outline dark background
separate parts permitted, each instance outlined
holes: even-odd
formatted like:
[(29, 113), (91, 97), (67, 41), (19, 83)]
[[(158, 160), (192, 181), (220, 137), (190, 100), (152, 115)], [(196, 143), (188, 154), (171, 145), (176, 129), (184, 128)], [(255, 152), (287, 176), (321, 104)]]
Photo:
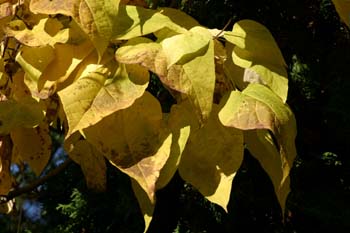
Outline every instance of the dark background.
[[(242, 19), (253, 19), (263, 24), (270, 30), (277, 42), (288, 65), (289, 81), (289, 92), (288, 103), (295, 113), (298, 125), (297, 147), (298, 153), (291, 175), (291, 184), (292, 190), (288, 198), (286, 212), (282, 214), (275, 197), (271, 181), (255, 159), (246, 152), (243, 164), (232, 184), (232, 193), (227, 213), (220, 207), (206, 201), (191, 185), (187, 184), (176, 174), (168, 186), (157, 192), (157, 203), (153, 221), (148, 232), (153, 233), (243, 233), (247, 232), (272, 233), (350, 233), (350, 159), (349, 155), (350, 117), (349, 99), (350, 93), (350, 49), (349, 30), (340, 20), (330, 0), (189, 0), (184, 4), (176, 5), (208, 27), (222, 29), (231, 18), (230, 30), (235, 22)], [(127, 176), (109, 166), (108, 173), (108, 191), (99, 195), (88, 190), (79, 166), (72, 164), (62, 173), (40, 188), (40, 192), (30, 194), (18, 199), (16, 204), (24, 206), (9, 216), (0, 215), (0, 233), (15, 232), (42, 232), (105, 233), (109, 232), (138, 233), (143, 231), (143, 220)], [(167, 92), (154, 81), (149, 88), (167, 103), (171, 103), (171, 98), (167, 98)], [(58, 149), (50, 166), (54, 167), (66, 155)], [(168, 6), (175, 1), (160, 1), (160, 6)], [(56, 140), (59, 148), (59, 132), (53, 132), (53, 136)], [(286, 218), (282, 224), (282, 215)]]

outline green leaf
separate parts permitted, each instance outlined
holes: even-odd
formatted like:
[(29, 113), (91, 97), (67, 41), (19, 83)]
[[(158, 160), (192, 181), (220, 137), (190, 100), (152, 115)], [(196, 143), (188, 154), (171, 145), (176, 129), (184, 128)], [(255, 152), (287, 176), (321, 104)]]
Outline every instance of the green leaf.
[(51, 156), (51, 151), (52, 145), (48, 124), (43, 123), (38, 126), (34, 128), (18, 128), (14, 129), (11, 133), (11, 138), (18, 154), (19, 159), (29, 164), (29, 165), (38, 177), (46, 166)]
[(172, 140), (172, 135), (166, 130), (162, 130), (162, 114), (159, 102), (149, 93), (145, 92), (143, 96), (135, 101), (135, 103), (128, 108), (118, 111), (102, 120), (98, 123), (90, 127), (83, 130), (87, 140), (106, 156), (111, 163), (137, 181), (145, 192), (150, 200), (154, 203), (155, 188), (155, 184), (159, 176), (159, 173), (169, 157)]
[(186, 181), (190, 183), (195, 187), (209, 200), (221, 206), (227, 211), (227, 206), (230, 196), (232, 181), (243, 160), (243, 136), (242, 131), (237, 129), (224, 127), (220, 122), (217, 116), (219, 109), (218, 105), (214, 105), (212, 113), (210, 117), (204, 126), (198, 130), (192, 131), (190, 137), (183, 153), (179, 167), (179, 171), (182, 178)]
[(71, 85), (61, 91), (58, 92), (62, 103), (63, 108), (67, 117), (69, 129), (67, 138), (74, 132), (95, 124), (105, 117), (117, 111), (128, 107), (133, 104), (135, 100), (143, 94), (148, 84), (149, 75), (146, 69), (136, 65), (121, 65), (118, 67), (115, 61), (111, 61), (105, 65), (90, 64), (86, 68), (79, 79)]
[(44, 117), (44, 106), (33, 99), (27, 98), (18, 102), (14, 100), (8, 100), (0, 101), (0, 135), (5, 135), (10, 133), (14, 129), (20, 127), (32, 128), (40, 124)]
[(294, 158), (287, 157), (282, 154), (280, 154), (275, 145), (272, 137), (270, 133), (266, 130), (249, 130), (244, 132), (244, 140), (248, 149), (253, 156), (258, 160), (263, 168), (267, 173), (270, 177), (274, 186), (275, 192), (279, 202), (282, 209), (282, 213), (284, 213), (285, 206), (287, 197), (290, 190), (290, 182), (289, 175), (291, 167), (293, 163)]
[[(276, 43), (273, 37), (266, 27), (252, 20), (241, 20), (234, 25), (232, 32), (225, 32), (224, 36), (226, 40), (235, 45), (232, 52), (232, 59), (235, 64), (243, 68), (247, 69), (248, 74), (244, 75), (244, 81), (255, 83), (260, 83), (268, 86), (285, 102), (287, 97), (288, 85), (286, 66), (283, 56)], [(253, 78), (251, 77), (252, 72), (254, 72)]]

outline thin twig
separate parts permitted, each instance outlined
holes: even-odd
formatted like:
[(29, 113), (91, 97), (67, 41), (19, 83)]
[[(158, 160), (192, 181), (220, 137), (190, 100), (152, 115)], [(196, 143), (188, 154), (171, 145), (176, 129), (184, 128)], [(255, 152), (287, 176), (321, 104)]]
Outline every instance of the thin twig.
[(53, 177), (57, 175), (69, 166), (72, 161), (70, 158), (69, 158), (64, 161), (64, 162), (54, 169), (52, 170), (46, 175), (34, 181), (30, 184), (22, 188), (20, 188), (13, 190), (8, 193), (8, 195), (2, 196), (1, 199), (0, 203), (4, 203), (14, 198), (26, 193), (30, 192), (39, 186), (43, 184), (48, 180)]
[(215, 39), (217, 39), (226, 29), (230, 24), (232, 22), (232, 18), (230, 18), (224, 27), (214, 38)]

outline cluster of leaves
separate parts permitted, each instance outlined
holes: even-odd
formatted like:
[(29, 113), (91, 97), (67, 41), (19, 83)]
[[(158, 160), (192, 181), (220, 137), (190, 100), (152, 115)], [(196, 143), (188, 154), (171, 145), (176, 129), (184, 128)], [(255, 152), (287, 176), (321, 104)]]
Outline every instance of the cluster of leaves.
[[(27, 163), (39, 177), (50, 159), (52, 143), (49, 133), (51, 127), (63, 131), (65, 136), (64, 147), (70, 158), (81, 166), (89, 187), (102, 192), (106, 185), (106, 159), (118, 169), (130, 176), (133, 188), (145, 218), (146, 230), (150, 223), (155, 203), (155, 191), (166, 186), (177, 170), (183, 179), (193, 185), (209, 200), (226, 209), (231, 191), (231, 183), (243, 160), (243, 151), (245, 147), (256, 157), (271, 178), (279, 201), (283, 209), (289, 189), (289, 172), (296, 154), (294, 142), (296, 131), (294, 115), (286, 103), (288, 84), (285, 62), (279, 49), (270, 33), (263, 25), (251, 20), (243, 20), (235, 23), (231, 31), (205, 28), (185, 13), (171, 8), (147, 9), (144, 1), (135, 1), (138, 6), (128, 5), (129, 1), (111, 0), (102, 1), (94, 0), (32, 0), (16, 1), (0, 1), (2, 40), (0, 73), (0, 195), (7, 195), (14, 184), (10, 171), (10, 165)], [(176, 101), (169, 112), (162, 112), (160, 101), (147, 91), (151, 74), (155, 74)]]

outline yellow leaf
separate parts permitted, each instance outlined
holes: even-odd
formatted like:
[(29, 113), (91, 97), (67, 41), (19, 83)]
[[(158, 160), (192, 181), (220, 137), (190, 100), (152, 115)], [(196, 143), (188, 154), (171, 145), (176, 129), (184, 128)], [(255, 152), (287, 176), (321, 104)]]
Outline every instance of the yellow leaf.
[(51, 149), (52, 147), (51, 138), (49, 134), (49, 129), (47, 124), (43, 123), (35, 128), (18, 128), (14, 129), (11, 133), (11, 138), (19, 154), (20, 160), (27, 162), (37, 176), (39, 176), (47, 164), (51, 156)]
[(167, 120), (166, 123), (169, 129), (172, 134), (172, 141), (169, 158), (164, 166), (160, 172), (160, 175), (157, 181), (156, 186), (157, 189), (160, 189), (164, 187), (168, 184), (175, 173), (177, 169), (180, 162), (181, 156), (182, 154), (190, 134), (191, 125), (196, 125), (197, 121), (191, 122), (191, 114), (186, 101), (185, 104), (177, 105), (172, 106), (170, 115)]
[(145, 92), (143, 96), (135, 101), (135, 103), (128, 108), (118, 111), (102, 120), (97, 124), (83, 130), (87, 140), (106, 156), (111, 163), (127, 174), (138, 182), (142, 188), (147, 194), (149, 199), (154, 203), (155, 184), (159, 176), (160, 171), (166, 162), (169, 156), (172, 139), (172, 135), (166, 132), (162, 133), (161, 127), (162, 119), (162, 114), (159, 102), (149, 93)]
[(109, 42), (112, 37), (115, 30), (120, 0), (76, 0), (66, 1), (36, 0), (32, 0), (30, 6), (30, 10), (35, 13), (52, 14), (61, 14), (73, 17), (74, 19), (89, 36), (94, 45), (98, 51), (99, 59), (101, 59), (103, 54), (107, 48)]
[[(175, 35), (171, 37), (165, 39), (161, 41), (162, 48), (167, 58), (168, 68), (175, 63), (182, 64), (186, 63), (196, 57), (204, 54), (208, 48), (209, 43), (212, 38), (208, 31), (201, 27), (193, 27), (188, 33), (184, 34)], [(206, 34), (205, 30), (208, 32)]]
[(139, 204), (141, 211), (143, 215), (145, 224), (144, 233), (147, 232), (147, 231), (152, 220), (153, 212), (154, 212), (155, 204), (151, 202), (146, 193), (139, 184), (138, 182), (133, 179), (131, 179), (131, 181), (132, 187)]
[(7, 195), (8, 193), (12, 187), (12, 181), (10, 169), (11, 162), (12, 146), (11, 140), (9, 136), (0, 136), (0, 195)]
[(74, 149), (69, 153), (69, 157), (75, 162), (80, 165), (85, 177), (88, 187), (95, 190), (100, 192), (105, 191), (106, 187), (106, 167), (105, 160), (102, 154), (97, 150), (89, 143), (85, 140), (80, 140), (74, 144)]
[(91, 64), (87, 66), (78, 80), (63, 90), (58, 92), (62, 103), (63, 108), (67, 117), (69, 129), (67, 138), (74, 132), (95, 124), (105, 117), (117, 111), (129, 107), (138, 98), (143, 94), (148, 84), (149, 74), (147, 70), (137, 65), (122, 65), (118, 66), (116, 62), (112, 60), (104, 65)]
[(29, 47), (25, 46), (20, 49), (20, 50), (16, 57), (16, 61), (18, 62), (29, 77), (37, 82), (44, 70), (48, 65), (54, 58), (54, 51), (52, 47), (51, 46), (37, 47)]
[(0, 101), (0, 135), (5, 135), (9, 133), (14, 129), (18, 127), (22, 127), (31, 128), (40, 124), (44, 117), (44, 106), (33, 99), (27, 98), (18, 102), (14, 100), (10, 99), (8, 100)]
[[(72, 76), (77, 75), (75, 72), (84, 59), (88, 57), (88, 55), (92, 53), (93, 47), (90, 41), (85, 41), (82, 43), (77, 45), (65, 44), (56, 44), (54, 47), (55, 51), (55, 55), (53, 59), (46, 67), (38, 81), (38, 89), (41, 91), (47, 81), (51, 81), (55, 84), (64, 82)], [(97, 63), (97, 60), (92, 62)], [(73, 77), (73, 81), (74, 79), (77, 77)]]
[(340, 17), (349, 28), (350, 26), (350, 1), (348, 0), (332, 0), (333, 4), (334, 4), (337, 11)]
[(224, 127), (220, 122), (217, 116), (219, 109), (218, 105), (213, 105), (213, 110), (211, 116), (203, 127), (196, 131), (191, 130), (191, 134), (182, 156), (179, 168), (180, 176), (186, 181), (190, 183), (200, 191), (206, 198), (222, 207), (227, 211), (227, 206), (230, 196), (232, 181), (243, 160), (243, 136), (242, 131), (232, 128)]
[(189, 30), (192, 28), (200, 25), (197, 20), (196, 20), (187, 14), (183, 11), (177, 9), (164, 7), (160, 7), (162, 8), (159, 8), (161, 14), (165, 16), (169, 17), (170, 20), (180, 26), (188, 30)]
[(270, 134), (267, 130), (249, 130), (244, 132), (244, 140), (248, 149), (253, 156), (258, 160), (263, 168), (267, 173), (270, 177), (274, 186), (275, 192), (279, 202), (282, 209), (282, 213), (284, 213), (285, 206), (287, 197), (290, 190), (289, 181), (289, 174), (291, 167), (294, 158), (288, 158), (279, 153), (276, 147)]
[[(224, 36), (226, 40), (235, 45), (232, 52), (232, 59), (235, 64), (243, 68), (252, 70), (256, 73), (255, 78), (252, 82), (258, 82), (268, 86), (285, 102), (287, 97), (288, 85), (286, 66), (283, 56), (276, 43), (273, 37), (266, 27), (252, 20), (241, 20), (234, 25), (232, 32), (225, 32)], [(248, 82), (252, 81), (246, 76), (244, 81)]]
[(156, 32), (164, 28), (167, 28), (172, 31), (176, 33), (186, 33), (187, 30), (173, 22), (168, 16), (162, 14), (163, 10), (152, 10), (134, 6), (124, 5), (120, 5), (116, 29), (114, 33), (114, 40), (126, 40)]
[(5, 29), (5, 33), (9, 36), (14, 37), (23, 44), (31, 47), (51, 45), (52, 46), (57, 43), (64, 43), (68, 41), (69, 37), (69, 29), (62, 29), (63, 25), (56, 19), (52, 18), (44, 18), (39, 21), (39, 24), (34, 26), (33, 29), (28, 29), (23, 21), (19, 20), (11, 21)]

